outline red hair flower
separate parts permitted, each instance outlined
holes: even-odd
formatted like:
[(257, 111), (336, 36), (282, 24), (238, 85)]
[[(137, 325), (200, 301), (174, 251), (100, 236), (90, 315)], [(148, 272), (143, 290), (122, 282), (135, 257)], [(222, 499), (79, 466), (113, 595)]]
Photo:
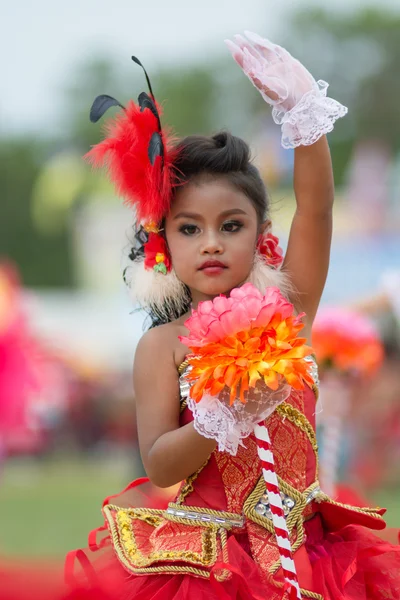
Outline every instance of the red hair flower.
[(167, 245), (165, 239), (157, 233), (151, 232), (149, 235), (147, 243), (144, 246), (145, 257), (144, 264), (147, 269), (152, 269), (165, 275), (171, 270), (171, 262)]
[(282, 265), (283, 261), (283, 251), (279, 244), (279, 239), (270, 232), (266, 234), (261, 234), (258, 239), (257, 246), (258, 251), (264, 259), (265, 263), (274, 268), (278, 268)]

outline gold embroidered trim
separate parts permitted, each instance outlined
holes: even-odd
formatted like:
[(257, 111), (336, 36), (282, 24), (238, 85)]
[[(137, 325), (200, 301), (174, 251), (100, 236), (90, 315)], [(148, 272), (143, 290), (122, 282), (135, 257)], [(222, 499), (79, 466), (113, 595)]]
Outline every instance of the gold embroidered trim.
[(302, 432), (306, 434), (314, 451), (316, 458), (316, 469), (318, 474), (318, 466), (319, 462), (318, 455), (318, 445), (315, 432), (311, 424), (303, 413), (288, 403), (284, 402), (277, 407), (276, 411), (282, 418), (286, 418), (298, 427)]
[[(222, 560), (225, 564), (229, 564), (229, 556), (227, 546), (227, 533), (226, 529), (221, 528), (219, 531), (221, 541), (222, 553)], [(231, 578), (232, 574), (229, 570), (225, 569), (220, 569), (222, 570), (215, 572), (214, 576), (216, 580), (222, 583), (226, 581)]]
[(356, 512), (377, 518), (381, 519), (383, 521), (385, 520), (383, 516), (377, 512), (381, 509), (379, 507), (375, 508), (367, 507), (359, 507), (341, 503), (334, 500), (324, 493), (322, 491), (320, 496), (319, 494), (317, 501), (324, 502), (343, 508)]
[(178, 370), (179, 375), (182, 375), (185, 370), (189, 364), (189, 360), (185, 360), (179, 365)]
[[(303, 597), (310, 598), (316, 600), (324, 600), (323, 596), (315, 592), (301, 588), (300, 587), (301, 596)], [(284, 585), (281, 581), (276, 581), (271, 577), (270, 576), (269, 580), (271, 584), (280, 589), (284, 589)]]
[(317, 600), (324, 600), (323, 596), (315, 592), (314, 592), (307, 590), (301, 588), (301, 593), (304, 597), (311, 598)]
[[(114, 547), (120, 561), (130, 570), (146, 568), (144, 572), (148, 572), (147, 568), (156, 562), (180, 561), (190, 563), (196, 566), (208, 566), (215, 563), (217, 556), (217, 526), (202, 529), (201, 534), (202, 550), (201, 554), (197, 552), (187, 550), (155, 551), (146, 556), (142, 554), (138, 548), (134, 532), (132, 526), (132, 521), (136, 518), (142, 520), (145, 515), (145, 509), (122, 509), (113, 505), (106, 505), (103, 510), (109, 525)], [(154, 514), (149, 514), (149, 517), (154, 517)], [(112, 512), (116, 513), (115, 519)]]
[(216, 527), (216, 526), (222, 530), (229, 530), (233, 528), (240, 528), (244, 526), (244, 519), (242, 515), (228, 512), (205, 508), (190, 506), (181, 507), (182, 505), (175, 503), (169, 503), (168, 508), (169, 508), (179, 511), (191, 513), (191, 512), (215, 517), (219, 521), (215, 522), (209, 521), (202, 521), (199, 519), (192, 519), (188, 517), (168, 513), (168, 509), (164, 514), (164, 518), (172, 521), (186, 525), (205, 527)]
[[(187, 359), (180, 364), (178, 368), (178, 373), (180, 377), (184, 372), (187, 367), (188, 367), (189, 363), (189, 362)], [(187, 406), (187, 399), (184, 399), (184, 400), (180, 402), (180, 412), (182, 415), (182, 413), (185, 409)]]
[[(319, 481), (315, 482), (301, 493), (278, 476), (279, 489), (286, 494), (295, 500), (295, 505), (287, 517), (286, 522), (290, 534), (296, 524), (303, 521), (302, 514), (307, 504), (308, 497), (319, 487)], [(252, 492), (245, 501), (243, 509), (245, 516), (268, 531), (273, 534), (274, 530), (272, 520), (256, 512), (255, 507), (260, 498), (265, 491), (265, 482), (263, 476), (261, 476)], [(320, 502), (320, 497), (325, 496), (319, 492), (313, 499)]]
[[(292, 550), (294, 554), (304, 541), (304, 527), (303, 510), (307, 506), (309, 497), (316, 501), (320, 501), (320, 493), (314, 495), (313, 492), (319, 488), (319, 483), (317, 480), (302, 493), (299, 492), (294, 488), (288, 484), (278, 476), (279, 489), (294, 499), (296, 503), (286, 519), (288, 530), (292, 540)], [(255, 511), (255, 507), (260, 497), (265, 491), (265, 482), (262, 475), (253, 491), (247, 499), (244, 505), (244, 514), (250, 519), (267, 530), (271, 535), (275, 535), (273, 524), (271, 520), (264, 516), (260, 515)], [(271, 576), (280, 568), (281, 564), (280, 558), (267, 569)]]
[(129, 562), (124, 561), (123, 557), (118, 555), (120, 560), (128, 570), (137, 575), (158, 574), (167, 574), (171, 575), (182, 574), (189, 574), (204, 578), (210, 578), (210, 572), (205, 570), (194, 567), (177, 565), (173, 565), (153, 567), (135, 568)]
[(211, 456), (211, 454), (204, 463), (196, 472), (191, 475), (186, 479), (184, 484), (182, 487), (176, 500), (176, 504), (183, 504), (188, 495), (194, 491), (193, 483), (197, 478), (200, 473), (208, 463)]

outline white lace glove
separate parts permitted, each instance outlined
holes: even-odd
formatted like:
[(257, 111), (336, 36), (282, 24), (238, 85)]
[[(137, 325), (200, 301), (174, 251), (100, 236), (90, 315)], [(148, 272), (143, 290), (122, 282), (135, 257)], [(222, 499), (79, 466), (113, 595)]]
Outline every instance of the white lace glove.
[(225, 451), (234, 456), (236, 456), (239, 444), (244, 446), (242, 440), (248, 437), (253, 431), (255, 425), (269, 417), (278, 405), (284, 401), (290, 394), (290, 386), (286, 385), (281, 386), (275, 393), (263, 384), (257, 387), (249, 393), (247, 403), (243, 404), (240, 400), (235, 400), (233, 404), (229, 406), (229, 391), (223, 392), (218, 396), (205, 395), (198, 403), (189, 396), (190, 386), (183, 375), (181, 381), (181, 395), (185, 394), (188, 406), (194, 416), (194, 428), (201, 436), (218, 441), (218, 451)]
[(239, 35), (235, 35), (235, 42), (226, 39), (227, 45), (231, 52), (233, 57), (246, 75), (261, 94), (264, 100), (273, 107), (272, 114), (274, 121), (282, 127), (282, 147), (287, 148), (294, 148), (301, 145), (310, 145), (316, 142), (319, 138), (333, 130), (335, 121), (347, 113), (347, 108), (332, 98), (327, 97), (328, 83), (322, 80), (316, 81), (309, 71), (285, 49), (254, 33), (245, 32), (247, 39)]

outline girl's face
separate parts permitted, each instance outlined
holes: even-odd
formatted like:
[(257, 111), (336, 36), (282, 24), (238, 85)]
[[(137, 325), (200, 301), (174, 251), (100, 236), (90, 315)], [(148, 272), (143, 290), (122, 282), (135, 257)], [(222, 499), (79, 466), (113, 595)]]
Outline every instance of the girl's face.
[(242, 284), (248, 277), (252, 268), (259, 230), (259, 226), (255, 209), (248, 197), (234, 187), (225, 178), (220, 178), (188, 183), (177, 191), (171, 211), (166, 220), (165, 231), (173, 266), (179, 279), (190, 288), (194, 306), (201, 300), (212, 298), (220, 294), (228, 294), (230, 290)]

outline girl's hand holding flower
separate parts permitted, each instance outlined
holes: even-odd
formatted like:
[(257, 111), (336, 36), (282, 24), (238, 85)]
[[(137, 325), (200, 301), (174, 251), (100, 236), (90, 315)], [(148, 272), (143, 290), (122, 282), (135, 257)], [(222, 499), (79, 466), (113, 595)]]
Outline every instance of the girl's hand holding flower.
[(277, 288), (268, 288), (264, 296), (249, 283), (232, 290), (229, 298), (221, 296), (200, 304), (186, 323), (190, 335), (181, 338), (182, 342), (190, 348), (193, 354), (189, 358), (190, 368), (184, 379), (193, 385), (187, 387), (188, 405), (194, 416), (194, 425), (199, 434), (218, 440), (219, 449), (236, 454), (239, 443), (251, 434), (255, 425), (266, 418), (275, 410), (276, 406), (287, 398), (291, 387), (301, 389), (305, 382), (312, 383), (307, 363), (302, 359), (312, 351), (305, 344), (305, 340), (296, 336), (303, 327), (299, 317), (294, 315), (293, 305), (286, 300)]

